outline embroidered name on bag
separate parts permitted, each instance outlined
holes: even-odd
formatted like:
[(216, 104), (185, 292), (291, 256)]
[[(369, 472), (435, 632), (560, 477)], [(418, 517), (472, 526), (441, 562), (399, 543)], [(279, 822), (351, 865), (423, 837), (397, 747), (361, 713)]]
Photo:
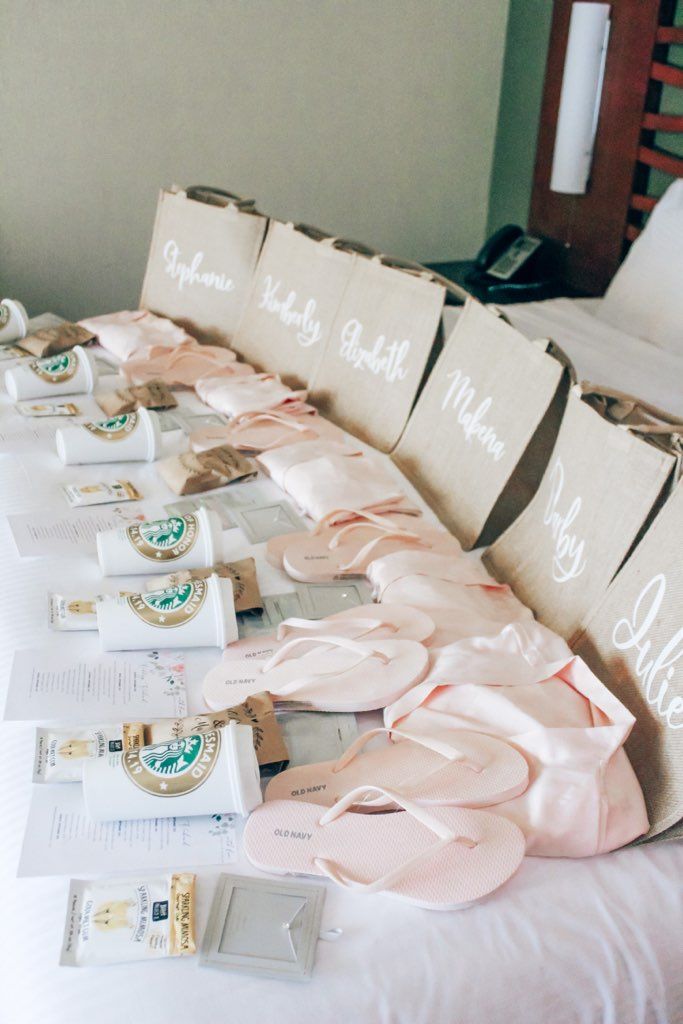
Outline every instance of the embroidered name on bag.
[(552, 572), (553, 579), (558, 583), (564, 583), (581, 575), (586, 567), (586, 562), (584, 557), (585, 541), (579, 539), (577, 535), (571, 532), (570, 528), (580, 514), (582, 501), (578, 496), (574, 499), (566, 512), (562, 513), (558, 509), (564, 485), (564, 470), (561, 462), (558, 458), (550, 475), (551, 491), (543, 519), (544, 525), (549, 526), (555, 543)]
[(451, 381), (441, 406), (442, 412), (450, 407), (457, 415), (457, 422), (462, 428), (468, 444), (474, 439), (480, 443), (487, 454), (491, 455), (495, 461), (499, 461), (505, 454), (504, 442), (498, 439), (493, 428), (482, 422), (492, 404), (492, 399), (488, 397), (482, 400), (478, 406), (470, 411), (469, 407), (476, 399), (476, 392), (469, 377), (463, 374), (460, 368), (445, 374)]
[(163, 256), (165, 263), (164, 271), (177, 283), (178, 290), (182, 291), (185, 286), (199, 285), (209, 289), (214, 289), (221, 292), (231, 292), (235, 290), (235, 282), (226, 275), (212, 271), (200, 270), (204, 257), (204, 253), (200, 251), (196, 252), (189, 263), (183, 262), (180, 257), (180, 250), (175, 240), (169, 240), (164, 247)]
[(386, 346), (386, 336), (380, 335), (371, 349), (365, 348), (361, 345), (363, 326), (357, 319), (350, 319), (341, 330), (339, 353), (341, 358), (353, 365), (354, 369), (366, 370), (378, 376), (382, 376), (390, 383), (404, 380), (409, 370), (402, 365), (407, 359), (410, 349), (410, 340), (394, 341)]
[(302, 311), (297, 311), (293, 308), (297, 300), (297, 293), (291, 289), (285, 298), (279, 298), (277, 293), (283, 285), (279, 280), (274, 282), (271, 275), (267, 275), (264, 279), (264, 290), (259, 303), (259, 308), (276, 316), (284, 326), (297, 328), (296, 338), (300, 346), (306, 348), (318, 343), (322, 337), (321, 322), (315, 319), (316, 307), (315, 299), (309, 298)]
[(632, 650), (636, 652), (635, 673), (640, 681), (648, 703), (656, 708), (657, 714), (666, 721), (667, 726), (672, 729), (683, 729), (683, 720), (674, 723), (673, 716), (683, 716), (683, 696), (674, 696), (666, 703), (669, 688), (676, 670), (676, 664), (683, 655), (683, 628), (679, 629), (658, 653), (652, 650), (652, 641), (648, 634), (660, 615), (666, 591), (667, 582), (664, 574), (658, 574), (647, 583), (637, 598), (630, 618), (622, 618), (615, 624), (612, 634), (612, 641), (615, 649), (622, 652)]

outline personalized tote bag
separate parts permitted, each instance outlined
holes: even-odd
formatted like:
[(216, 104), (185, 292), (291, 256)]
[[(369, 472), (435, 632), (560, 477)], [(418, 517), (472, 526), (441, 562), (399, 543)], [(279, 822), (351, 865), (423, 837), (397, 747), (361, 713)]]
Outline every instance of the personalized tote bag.
[(232, 346), (242, 358), (259, 369), (278, 373), (284, 382), (294, 388), (307, 388), (317, 368), (330, 335), (331, 328), (353, 269), (355, 246), (327, 236), (315, 228), (271, 221), (256, 269), (243, 313)]
[[(538, 487), (554, 444), (569, 387), (569, 372), (560, 360), (548, 352), (551, 342), (531, 342), (495, 313), (475, 300), (469, 299), (419, 398), (392, 458), (418, 489), (442, 521), (467, 549), (473, 547), (489, 522), (499, 534), (520, 513)], [(493, 513), (500, 502), (505, 508)]]
[(245, 200), (221, 190), (200, 186), (184, 189), (174, 186), (161, 191), (140, 302), (141, 307), (174, 320), (202, 342), (228, 345), (232, 339), (245, 303), (268, 221), (254, 209), (253, 200)]
[(500, 579), (510, 584), (520, 600), (535, 612), (540, 620), (571, 642), (587, 613), (603, 594), (674, 476), (678, 463), (675, 440), (670, 448), (668, 433), (654, 436), (636, 431), (637, 424), (618, 423), (610, 412), (611, 402), (595, 392), (586, 393), (578, 384), (571, 390), (557, 441), (539, 489), (526, 510), (484, 554), (485, 565)]
[(398, 268), (379, 257), (367, 258), (359, 256), (354, 262), (351, 275), (335, 317), (323, 355), (312, 382), (310, 396), (322, 413), (351, 433), (386, 453), (394, 447), (402, 431), (418, 392), (439, 326), (446, 288), (435, 281), (428, 271)]
[(599, 603), (588, 616), (574, 646), (576, 651), (635, 717), (636, 723), (625, 746), (644, 793), (650, 824), (649, 837), (659, 836), (683, 820), (683, 485), (679, 484)]

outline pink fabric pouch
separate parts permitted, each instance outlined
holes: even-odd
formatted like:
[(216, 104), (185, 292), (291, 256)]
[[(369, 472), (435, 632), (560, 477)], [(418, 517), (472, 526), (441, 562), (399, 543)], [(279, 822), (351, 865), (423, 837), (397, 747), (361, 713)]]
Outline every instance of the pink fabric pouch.
[(329, 456), (338, 456), (346, 458), (361, 457), (362, 453), (360, 447), (329, 440), (316, 439), (286, 445), (258, 455), (256, 460), (274, 481), (283, 489), (287, 472), (292, 467), (314, 459)]
[[(515, 821), (526, 834), (528, 855), (582, 857), (615, 850), (644, 834), (648, 828), (646, 808), (639, 783), (623, 748), (635, 719), (561, 639), (538, 623), (508, 625), (496, 637), (478, 637), (443, 648), (433, 657), (431, 670), (425, 680), (384, 711), (385, 726), (436, 737), (463, 728), (504, 738), (524, 754), (529, 764), (530, 785), (523, 795), (495, 806), (495, 811)], [(548, 662), (548, 654), (560, 657)]]
[(192, 338), (173, 348), (159, 345), (149, 346), (138, 351), (122, 366), (122, 371), (131, 383), (140, 384), (153, 379), (161, 379), (170, 386), (193, 387), (197, 380), (210, 374), (217, 376), (229, 376), (248, 375), (254, 372), (252, 367), (245, 363), (237, 362), (235, 353), (229, 349), (220, 346), (202, 345)]
[(534, 622), (532, 612), (517, 599), (509, 586), (497, 582), (487, 572), (478, 559), (467, 555), (446, 556), (407, 549), (385, 556), (370, 563), (367, 574), (376, 601), (388, 604), (400, 604), (427, 609), (437, 628), (429, 647), (442, 647), (467, 637), (497, 635), (506, 624), (519, 621)]
[(229, 417), (233, 417), (246, 412), (281, 411), (291, 414), (304, 407), (307, 394), (305, 390), (294, 391), (281, 382), (277, 375), (264, 373), (252, 373), (246, 376), (229, 379), (219, 376), (202, 378), (196, 381), (195, 389), (199, 397), (215, 410)]
[(142, 349), (152, 345), (156, 346), (173, 347), (192, 340), (186, 331), (167, 318), (159, 317), (145, 310), (117, 312), (84, 319), (79, 322), (82, 326), (96, 334), (100, 345), (107, 351), (123, 362), (128, 360)]
[(393, 477), (365, 455), (351, 458), (336, 454), (316, 458), (291, 466), (283, 475), (282, 488), (293, 500), (302, 512), (318, 522), (331, 513), (341, 509), (348, 509), (381, 512), (387, 509), (398, 510), (404, 505), (408, 509), (412, 509), (398, 484)]

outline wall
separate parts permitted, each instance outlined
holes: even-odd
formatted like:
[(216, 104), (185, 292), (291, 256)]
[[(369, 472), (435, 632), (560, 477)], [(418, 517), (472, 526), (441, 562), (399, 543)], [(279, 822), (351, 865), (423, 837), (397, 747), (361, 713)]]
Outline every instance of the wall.
[(552, 2), (548, 0), (510, 0), (505, 57), (495, 151), (492, 173), (487, 235), (507, 223), (527, 224), (536, 150), (536, 141), (542, 98), (547, 52), (552, 16)]
[(229, 0), (7, 0), (3, 6), (3, 57), (0, 82), (0, 122), (3, 126), (3, 185), (0, 197), (0, 289), (25, 301), (31, 314), (47, 308), (71, 317), (136, 305), (152, 227), (158, 186), (169, 182), (214, 184), (256, 196), (262, 208), (278, 217), (304, 220), (405, 257), (426, 260), (468, 257), (484, 238), (509, 0)]

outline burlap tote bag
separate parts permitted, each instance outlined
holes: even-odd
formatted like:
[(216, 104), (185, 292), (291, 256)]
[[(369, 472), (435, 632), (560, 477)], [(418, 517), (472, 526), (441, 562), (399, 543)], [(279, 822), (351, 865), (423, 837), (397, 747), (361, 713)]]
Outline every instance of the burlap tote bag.
[(627, 752), (644, 792), (650, 824), (649, 837), (659, 836), (677, 824), (683, 824), (683, 541), (683, 487), (680, 483), (589, 617), (575, 644), (576, 651), (637, 719), (626, 746)]
[[(677, 468), (676, 441), (667, 433), (637, 433), (635, 422), (623, 423), (611, 412), (612, 401), (576, 385), (571, 391), (557, 441), (538, 491), (526, 510), (484, 555), (485, 564), (498, 578), (510, 584), (519, 598), (536, 613), (539, 619), (571, 642), (586, 615), (602, 595), (673, 479)], [(643, 431), (649, 431), (649, 424), (642, 423)]]
[(385, 257), (358, 257), (335, 318), (325, 350), (308, 393), (321, 412), (343, 428), (385, 452), (394, 447), (404, 427), (418, 392), (436, 337), (446, 290), (425, 269), (399, 268), (389, 264)]
[(488, 523), (487, 539), (492, 540), (522, 511), (537, 489), (553, 447), (568, 392), (570, 371), (547, 350), (553, 348), (550, 342), (531, 342), (495, 313), (470, 298), (424, 387), (392, 458), (421, 493), (439, 517), (467, 549), (475, 545)]
[(174, 320), (202, 342), (228, 345), (233, 337), (246, 300), (267, 224), (267, 218), (254, 211), (253, 200), (244, 200), (220, 190), (197, 186), (185, 190), (175, 186), (161, 191), (140, 302), (141, 307)]
[(321, 360), (334, 320), (353, 269), (356, 245), (329, 237), (315, 228), (271, 221), (242, 316), (232, 346), (240, 356), (258, 369), (278, 373), (283, 381), (293, 388), (307, 388)]

